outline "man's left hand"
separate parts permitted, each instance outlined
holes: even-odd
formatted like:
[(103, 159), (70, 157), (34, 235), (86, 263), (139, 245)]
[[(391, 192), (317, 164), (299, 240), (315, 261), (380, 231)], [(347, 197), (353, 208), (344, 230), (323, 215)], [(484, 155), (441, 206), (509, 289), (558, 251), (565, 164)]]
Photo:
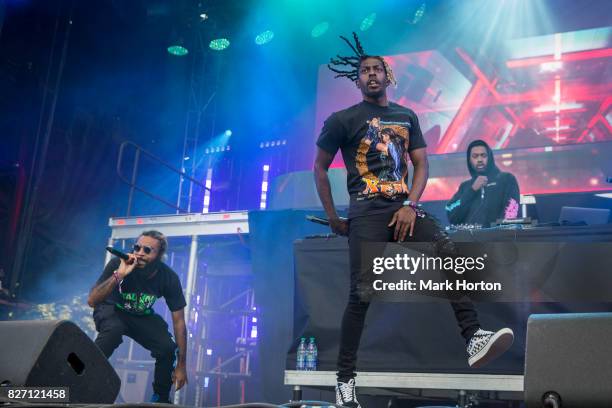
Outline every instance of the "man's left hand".
[(177, 391), (183, 387), (184, 385), (188, 383), (186, 368), (184, 364), (178, 364), (172, 374), (172, 381), (175, 386), (175, 390)]
[(395, 224), (394, 239), (396, 241), (401, 242), (405, 240), (407, 233), (412, 237), (416, 218), (416, 211), (412, 207), (408, 206), (404, 206), (395, 212), (391, 221), (388, 226), (391, 227)]

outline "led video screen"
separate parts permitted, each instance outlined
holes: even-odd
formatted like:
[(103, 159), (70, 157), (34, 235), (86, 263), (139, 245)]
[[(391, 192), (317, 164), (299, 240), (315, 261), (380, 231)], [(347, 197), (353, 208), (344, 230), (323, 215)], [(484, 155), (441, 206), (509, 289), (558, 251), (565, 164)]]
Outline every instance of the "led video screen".
[[(451, 197), (461, 181), (469, 178), (464, 155), (468, 144), (475, 139), (483, 139), (494, 149), (497, 163), (501, 170), (513, 173), (519, 181), (521, 194), (535, 194), (609, 190), (611, 186), (605, 182), (612, 172), (612, 29), (608, 27), (511, 40), (499, 45), (495, 56), (472, 55), (468, 50), (459, 47), (442, 51), (432, 50), (396, 55), (386, 57), (398, 81), (397, 87), (388, 87), (389, 99), (412, 109), (417, 113), (430, 157), (431, 178), (423, 200), (445, 200)], [(323, 122), (332, 112), (344, 109), (360, 101), (360, 95), (354, 84), (344, 79), (336, 79), (326, 66), (320, 66), (317, 97), (316, 132), (320, 130)], [(333, 166), (342, 166), (341, 156), (337, 155)]]

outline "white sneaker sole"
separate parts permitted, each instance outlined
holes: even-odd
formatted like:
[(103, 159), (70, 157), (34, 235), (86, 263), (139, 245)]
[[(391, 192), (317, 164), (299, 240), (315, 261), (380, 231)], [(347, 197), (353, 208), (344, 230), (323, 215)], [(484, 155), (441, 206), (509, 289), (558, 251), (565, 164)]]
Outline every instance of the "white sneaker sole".
[(476, 354), (468, 359), (469, 367), (476, 368), (483, 367), (503, 354), (510, 348), (514, 340), (514, 335), (512, 330), (508, 328), (500, 330), (493, 335), (485, 347)]
[[(344, 407), (348, 407), (348, 405), (344, 405), (342, 401), (340, 401), (336, 400), (336, 406)], [(362, 406), (358, 403), (360, 402), (357, 402), (357, 406), (353, 408), (362, 408)]]

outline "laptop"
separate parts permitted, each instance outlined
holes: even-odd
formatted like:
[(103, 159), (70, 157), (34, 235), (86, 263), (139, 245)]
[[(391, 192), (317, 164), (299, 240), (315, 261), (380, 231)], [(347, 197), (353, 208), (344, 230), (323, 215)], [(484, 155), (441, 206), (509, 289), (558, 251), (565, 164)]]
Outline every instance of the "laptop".
[(593, 225), (606, 224), (609, 222), (610, 214), (610, 210), (608, 209), (577, 207), (568, 207), (564, 206), (561, 209), (559, 220), (560, 224), (575, 224), (584, 223), (588, 225)]

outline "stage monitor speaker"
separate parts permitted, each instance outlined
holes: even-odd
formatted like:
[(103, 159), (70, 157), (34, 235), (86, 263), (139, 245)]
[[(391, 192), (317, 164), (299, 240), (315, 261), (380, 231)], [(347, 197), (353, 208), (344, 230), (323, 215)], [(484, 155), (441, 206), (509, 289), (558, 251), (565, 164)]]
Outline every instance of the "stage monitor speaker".
[(114, 402), (120, 390), (120, 379), (101, 351), (89, 337), (74, 323), (67, 321), (2, 321), (0, 325), (0, 384), (12, 386), (49, 387), (69, 387), (70, 403), (98, 403), (109, 404)]
[(578, 314), (553, 314), (533, 315), (528, 318), (524, 383), (527, 408), (553, 407), (592, 408), (612, 406), (612, 388), (610, 384), (612, 373), (612, 313), (582, 313)]

